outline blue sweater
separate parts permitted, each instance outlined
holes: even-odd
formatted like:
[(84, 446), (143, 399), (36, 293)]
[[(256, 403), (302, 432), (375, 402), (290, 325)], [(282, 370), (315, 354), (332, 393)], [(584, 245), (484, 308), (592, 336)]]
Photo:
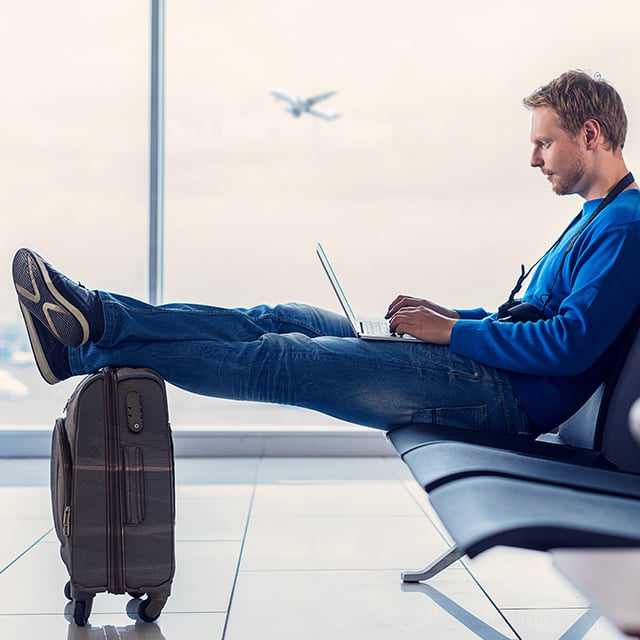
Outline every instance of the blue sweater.
[[(640, 306), (640, 190), (623, 191), (613, 202), (603, 209), (578, 238), (566, 257), (552, 291), (552, 297), (545, 310), (544, 318), (536, 322), (498, 322), (497, 315), (478, 309), (459, 311), (461, 318), (453, 328), (450, 347), (452, 351), (506, 371), (515, 392), (540, 431), (551, 430), (575, 412), (602, 382), (616, 354), (617, 342), (626, 326)], [(578, 230), (602, 200), (585, 201), (581, 218), (573, 224), (560, 243), (545, 256), (535, 271), (523, 299), (541, 309), (566, 249)]]

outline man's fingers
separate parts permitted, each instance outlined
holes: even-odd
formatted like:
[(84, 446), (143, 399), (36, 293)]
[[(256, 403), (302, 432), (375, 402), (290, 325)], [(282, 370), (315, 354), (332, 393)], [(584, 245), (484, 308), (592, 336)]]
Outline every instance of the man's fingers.
[(415, 306), (415, 300), (417, 299), (404, 295), (398, 295), (392, 302), (389, 306), (387, 312), (385, 316), (388, 319), (398, 312), (403, 308)]
[(390, 321), (390, 332), (400, 334), (409, 333), (410, 335), (410, 330), (413, 324), (411, 321), (411, 311), (399, 311), (393, 315)]
[(402, 300), (404, 300), (405, 296), (398, 296), (389, 304), (387, 312), (386, 317), (390, 317), (394, 313), (401, 308)]

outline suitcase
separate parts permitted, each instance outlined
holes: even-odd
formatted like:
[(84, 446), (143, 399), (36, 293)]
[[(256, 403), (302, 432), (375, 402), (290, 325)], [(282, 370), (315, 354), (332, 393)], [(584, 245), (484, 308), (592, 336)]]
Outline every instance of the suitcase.
[(168, 416), (166, 389), (163, 379), (153, 370), (140, 368), (105, 368), (82, 379), (68, 400), (63, 416), (56, 420), (53, 437), (51, 471), (52, 506), (56, 532), (61, 544), (61, 556), (71, 578), (63, 591), (73, 605), (73, 619), (80, 626), (87, 624), (95, 594), (105, 592), (142, 598), (137, 609), (139, 618), (149, 623), (158, 618), (170, 594), (175, 568), (175, 492), (173, 446)]

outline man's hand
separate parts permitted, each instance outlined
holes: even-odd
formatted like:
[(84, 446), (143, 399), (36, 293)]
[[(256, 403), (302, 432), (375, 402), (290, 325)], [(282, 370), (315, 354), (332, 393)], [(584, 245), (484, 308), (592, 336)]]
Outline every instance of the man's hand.
[(431, 343), (446, 345), (450, 343), (451, 331), (459, 316), (454, 310), (443, 307), (427, 300), (404, 296), (398, 296), (389, 306), (386, 318), (390, 320), (390, 331), (401, 335), (406, 334)]
[(455, 310), (447, 308), (425, 299), (421, 299), (403, 295), (398, 295), (389, 306), (385, 318), (389, 319), (399, 311), (405, 308), (410, 308), (425, 307), (439, 314), (448, 318), (458, 319), (459, 315)]

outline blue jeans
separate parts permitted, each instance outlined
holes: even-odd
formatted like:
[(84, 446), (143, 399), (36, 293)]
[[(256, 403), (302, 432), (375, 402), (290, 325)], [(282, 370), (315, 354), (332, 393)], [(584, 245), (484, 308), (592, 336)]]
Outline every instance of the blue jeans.
[(475, 430), (531, 437), (534, 431), (504, 372), (450, 352), (448, 347), (421, 343), (372, 341), (356, 339), (345, 317), (322, 309), (299, 304), (232, 309), (190, 304), (151, 305), (120, 295), (100, 292), (105, 318), (105, 334), (96, 344), (90, 343), (70, 351), (70, 363), (73, 374), (87, 374), (105, 366), (152, 367), (171, 384), (194, 393), (223, 398), (291, 405), (311, 409), (354, 423), (386, 430), (394, 426), (416, 422), (438, 423)]

